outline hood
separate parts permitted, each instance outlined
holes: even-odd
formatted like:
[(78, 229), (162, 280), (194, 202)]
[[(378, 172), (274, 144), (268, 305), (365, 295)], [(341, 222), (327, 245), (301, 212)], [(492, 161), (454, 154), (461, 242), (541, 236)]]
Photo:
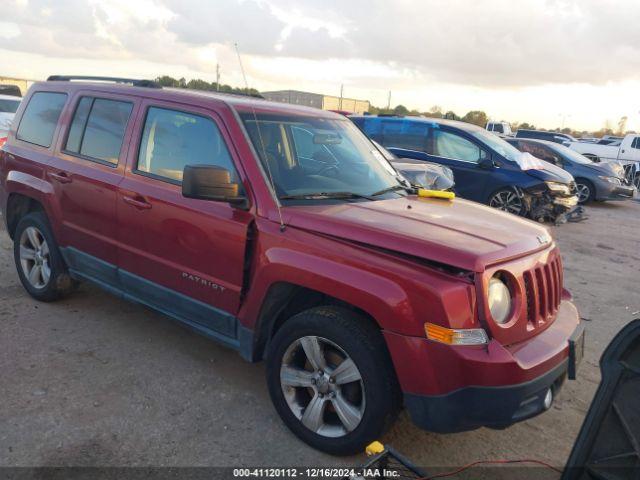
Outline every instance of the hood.
[(595, 163), (587, 165), (581, 165), (589, 170), (608, 176), (617, 177), (623, 179), (625, 175), (624, 172), (624, 167), (618, 162), (605, 162), (601, 163)]
[(542, 169), (535, 169), (525, 170), (528, 174), (543, 181), (553, 181), (568, 184), (574, 181), (573, 176), (565, 170), (553, 164), (546, 161), (542, 161), (543, 167)]
[(546, 228), (538, 224), (474, 202), (458, 199), (451, 201), (410, 196), (403, 198), (375, 201), (284, 207), (282, 211), (285, 222), (289, 226), (385, 249), (471, 271), (481, 272), (491, 265), (550, 247), (552, 240)]

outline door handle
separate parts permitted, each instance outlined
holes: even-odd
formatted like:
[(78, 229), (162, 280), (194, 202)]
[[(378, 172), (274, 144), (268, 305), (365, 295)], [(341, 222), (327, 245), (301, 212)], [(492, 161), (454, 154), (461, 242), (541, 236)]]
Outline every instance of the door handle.
[(139, 209), (152, 209), (152, 204), (150, 203), (140, 195), (131, 196), (130, 195), (123, 196), (123, 201), (128, 204), (133, 206)]
[(49, 172), (49, 177), (53, 179), (62, 184), (72, 183), (72, 178), (65, 172), (61, 171), (63, 172), (53, 173)]

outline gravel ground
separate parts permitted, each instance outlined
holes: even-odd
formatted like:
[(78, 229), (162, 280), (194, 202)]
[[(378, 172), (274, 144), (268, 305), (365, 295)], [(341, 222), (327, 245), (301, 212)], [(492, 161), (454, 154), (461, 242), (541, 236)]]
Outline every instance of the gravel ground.
[[(338, 459), (318, 453), (296, 439), (279, 420), (268, 397), (262, 364), (246, 364), (236, 353), (196, 335), (148, 309), (121, 300), (85, 284), (72, 297), (55, 304), (41, 304), (28, 297), (20, 285), (13, 264), (11, 242), (4, 230), (0, 230), (0, 466), (221, 466), (360, 465), (363, 456)], [(483, 429), (459, 434), (441, 435), (428, 433), (415, 428), (404, 413), (383, 440), (422, 466), (453, 466), (488, 458), (536, 458), (558, 466), (564, 465), (599, 381), (598, 357), (617, 331), (635, 316), (640, 318), (640, 202), (596, 204), (588, 208), (589, 221), (552, 228), (563, 252), (566, 287), (571, 290), (585, 320), (587, 331), (586, 353), (577, 382), (567, 382), (550, 412), (502, 431)]]

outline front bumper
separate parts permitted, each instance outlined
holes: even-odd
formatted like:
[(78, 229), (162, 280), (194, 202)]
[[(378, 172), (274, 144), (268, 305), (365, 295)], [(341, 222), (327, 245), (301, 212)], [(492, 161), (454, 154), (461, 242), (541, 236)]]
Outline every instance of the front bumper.
[(546, 411), (545, 398), (550, 387), (555, 397), (566, 377), (568, 366), (568, 359), (540, 377), (521, 384), (498, 387), (484, 387), (476, 386), (468, 387), (440, 396), (424, 396), (408, 394), (404, 396), (405, 405), (414, 423), (421, 428), (437, 433), (450, 433), (471, 430), (484, 426), (494, 428), (503, 428)]
[(634, 186), (621, 185), (617, 185), (606, 182), (600, 182), (596, 188), (596, 200), (624, 200), (633, 198), (635, 190)]
[(533, 337), (509, 346), (503, 346), (494, 339), (486, 346), (451, 346), (421, 338), (404, 336), (388, 332), (384, 334), (405, 399), (405, 404), (414, 422), (420, 427), (437, 432), (453, 432), (473, 429), (482, 426), (501, 428), (541, 413), (544, 409), (544, 396), (551, 387), (557, 392), (566, 376), (570, 362), (569, 341), (580, 328), (579, 315), (574, 305), (566, 299), (561, 303), (554, 321), (545, 329)]
[(558, 196), (553, 197), (553, 204), (564, 208), (568, 210), (572, 209), (578, 205), (578, 197), (575, 195), (566, 197)]

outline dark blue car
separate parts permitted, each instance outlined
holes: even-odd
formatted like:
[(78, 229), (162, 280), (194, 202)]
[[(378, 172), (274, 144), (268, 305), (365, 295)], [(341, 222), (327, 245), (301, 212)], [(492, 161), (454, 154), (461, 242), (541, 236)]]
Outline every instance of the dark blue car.
[(527, 215), (536, 219), (553, 218), (574, 208), (577, 202), (573, 177), (562, 169), (524, 154), (494, 134), (469, 123), (430, 118), (373, 116), (351, 116), (350, 118), (367, 136), (381, 144), (399, 157), (438, 163), (453, 169), (455, 180), (455, 190), (459, 196), (486, 204), (519, 215)]

